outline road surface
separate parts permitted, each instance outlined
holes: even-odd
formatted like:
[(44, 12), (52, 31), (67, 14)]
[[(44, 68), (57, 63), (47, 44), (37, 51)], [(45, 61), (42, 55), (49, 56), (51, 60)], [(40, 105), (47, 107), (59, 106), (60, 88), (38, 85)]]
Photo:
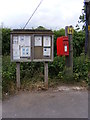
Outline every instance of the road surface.
[(17, 95), (9, 98), (8, 100), (4, 100), (3, 103), (2, 112), (3, 118), (88, 118), (88, 91), (85, 90), (81, 91), (69, 90), (65, 91), (47, 90), (49, 91), (37, 92), (21, 92)]

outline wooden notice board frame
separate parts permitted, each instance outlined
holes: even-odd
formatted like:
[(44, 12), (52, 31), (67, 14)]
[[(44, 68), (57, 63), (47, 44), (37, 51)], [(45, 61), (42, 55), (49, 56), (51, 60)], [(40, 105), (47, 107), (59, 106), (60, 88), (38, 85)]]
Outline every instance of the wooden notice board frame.
[[(22, 30), (24, 29), (14, 29), (13, 31), (12, 29), (11, 36), (11, 46), (10, 44), (11, 48), (10, 46), (11, 51), (10, 49), (11, 53), (11, 61), (14, 62), (32, 62), (30, 61), (35, 62), (52, 62), (54, 57), (54, 36), (52, 31), (50, 30), (39, 30), (35, 29), (37, 30), (27, 29)], [(30, 42), (31, 40), (30, 47), (30, 52), (31, 52), (29, 57), (19, 57), (21, 58), (17, 57), (18, 58), (20, 59), (14, 59), (13, 55), (14, 53), (13, 46), (14, 46), (16, 45), (13, 45), (13, 41), (15, 40), (13, 40), (15, 36), (17, 37), (17, 41), (20, 41), (20, 36), (27, 36), (29, 37), (30, 35)], [(47, 43), (47, 46), (44, 46), (45, 43), (44, 42), (45, 40), (43, 39), (47, 39), (50, 43), (50, 45), (49, 47)], [(19, 48), (19, 50), (21, 49), (20, 42), (18, 50)], [(23, 42), (23, 46), (28, 47), (24, 45), (27, 44), (25, 42), (25, 44)], [(37, 41), (39, 38), (39, 44), (36, 40), (35, 42), (35, 38)], [(18, 53), (21, 54), (21, 51)], [(40, 44), (39, 46), (37, 45)], [(16, 52), (18, 51), (17, 49)], [(35, 43), (36, 42), (38, 43)]]

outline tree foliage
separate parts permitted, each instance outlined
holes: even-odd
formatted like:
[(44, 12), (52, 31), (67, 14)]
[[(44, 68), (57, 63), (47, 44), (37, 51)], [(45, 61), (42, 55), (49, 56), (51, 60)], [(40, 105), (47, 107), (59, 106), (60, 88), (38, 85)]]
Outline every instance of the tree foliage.
[(39, 30), (46, 30), (46, 28), (42, 26), (40, 26), (35, 29)]
[(73, 48), (74, 52), (73, 50), (74, 54), (74, 57), (79, 56), (80, 56), (80, 54), (84, 52), (85, 40), (85, 31), (78, 31), (80, 32), (74, 31), (73, 40)]
[(5, 28), (3, 28), (2, 31), (2, 54), (5, 55), (9, 55), (10, 53), (10, 35), (11, 29)]
[(57, 37), (65, 36), (65, 29), (61, 28), (63, 29), (58, 30), (54, 30), (54, 56), (58, 55), (57, 54), (56, 43)]
[[(75, 29), (73, 37), (73, 44), (74, 52), (74, 56), (80, 56), (80, 55), (83, 51), (84, 50), (85, 36), (85, 32), (83, 31), (76, 31)], [(2, 28), (2, 51), (3, 55), (9, 55), (10, 53), (10, 35), (11, 29), (4, 28), (3, 30)], [(54, 56), (57, 56), (57, 54), (56, 41), (58, 37), (65, 36), (65, 29), (59, 29), (61, 30), (56, 30), (52, 31), (54, 32)], [(43, 29), (44, 29), (46, 28), (40, 27), (38, 28)]]
[(77, 29), (79, 28), (80, 30), (79, 25), (81, 22), (83, 25), (82, 26), (82, 30), (86, 30), (85, 29), (86, 24), (85, 26), (86, 19), (85, 16), (86, 18), (86, 12), (85, 14), (86, 8), (85, 4), (84, 4), (82, 9), (82, 13), (79, 17), (79, 21), (78, 22), (79, 24), (76, 25)]

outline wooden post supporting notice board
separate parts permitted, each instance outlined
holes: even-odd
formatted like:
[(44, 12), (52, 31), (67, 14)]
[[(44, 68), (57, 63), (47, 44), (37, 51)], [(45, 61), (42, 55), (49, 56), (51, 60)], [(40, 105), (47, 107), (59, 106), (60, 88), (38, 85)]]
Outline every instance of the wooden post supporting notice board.
[(48, 89), (48, 62), (44, 62), (44, 78), (45, 82), (44, 80), (45, 84), (45, 88)]
[(20, 89), (20, 62), (16, 62), (16, 76), (17, 88)]

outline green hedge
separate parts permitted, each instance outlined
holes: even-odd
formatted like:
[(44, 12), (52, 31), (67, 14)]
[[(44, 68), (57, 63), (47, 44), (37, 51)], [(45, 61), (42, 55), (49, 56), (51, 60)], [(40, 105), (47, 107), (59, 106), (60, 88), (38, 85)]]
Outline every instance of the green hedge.
[[(44, 77), (44, 63), (36, 63), (30, 62), (32, 63), (21, 63), (21, 69), (20, 67), (21, 71), (21, 82), (22, 84), (24, 80), (25, 81), (27, 82), (27, 80), (29, 81), (33, 81), (34, 83), (38, 81), (42, 81), (43, 83)], [(16, 83), (15, 80), (16, 82), (16, 65), (15, 63), (11, 63), (10, 60), (10, 56), (5, 56), (3, 57), (2, 68), (2, 77), (3, 81), (2, 83), (3, 87), (3, 91), (6, 92), (8, 92), (11, 88), (12, 90), (13, 84), (15, 88)], [(90, 61), (86, 58), (85, 57), (83, 53), (80, 57), (78, 57), (74, 58), (73, 76), (73, 81), (78, 81), (85, 80), (88, 84), (88, 74), (90, 70)], [(57, 79), (67, 81), (67, 80), (71, 80), (71, 76), (65, 76), (65, 69), (66, 71), (65, 62), (65, 57), (55, 57), (53, 62), (49, 63), (49, 78), (52, 79)], [(14, 87), (13, 89), (15, 89)]]

